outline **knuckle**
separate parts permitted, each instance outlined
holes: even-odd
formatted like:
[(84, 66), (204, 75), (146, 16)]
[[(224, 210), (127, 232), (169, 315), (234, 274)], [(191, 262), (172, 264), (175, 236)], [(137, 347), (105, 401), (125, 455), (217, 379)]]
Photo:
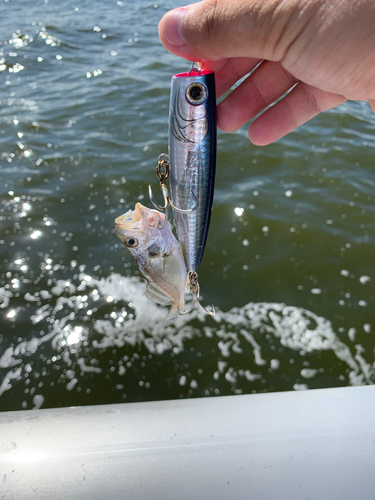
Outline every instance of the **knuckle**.
[(218, 0), (207, 0), (201, 4), (199, 9), (196, 13), (196, 23), (199, 27), (200, 35), (201, 33), (201, 42), (207, 44), (212, 44), (215, 40), (217, 33), (217, 22), (219, 10), (219, 4)]
[(283, 104), (288, 114), (292, 124), (293, 124), (293, 129), (297, 128), (300, 124), (300, 123), (293, 108), (289, 102), (288, 99), (283, 99), (279, 102)]
[(317, 100), (314, 94), (309, 86), (302, 84), (300, 87), (303, 92), (307, 102), (310, 109), (312, 109), (315, 114), (319, 114), (321, 111), (321, 109)]

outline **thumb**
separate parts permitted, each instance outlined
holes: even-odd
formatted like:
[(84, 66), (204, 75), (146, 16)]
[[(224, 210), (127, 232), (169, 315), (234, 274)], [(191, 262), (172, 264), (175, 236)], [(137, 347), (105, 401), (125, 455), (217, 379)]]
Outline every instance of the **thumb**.
[[(243, 0), (239, 2), (231, 0), (205, 0), (198, 3), (175, 9), (164, 15), (159, 25), (159, 35), (164, 46), (171, 52), (184, 58), (196, 61), (212, 61), (235, 57), (249, 57), (279, 61), (283, 58), (288, 48), (298, 35), (302, 25), (301, 13), (298, 8), (301, 0)], [(310, 15), (309, 9), (305, 9), (306, 21)], [(298, 16), (298, 27), (295, 21)]]

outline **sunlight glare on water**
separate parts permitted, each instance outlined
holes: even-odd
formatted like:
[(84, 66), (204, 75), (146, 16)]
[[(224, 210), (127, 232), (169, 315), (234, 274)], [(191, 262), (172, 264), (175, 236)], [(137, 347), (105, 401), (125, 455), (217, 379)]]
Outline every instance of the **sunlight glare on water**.
[(167, 151), (170, 77), (191, 65), (167, 53), (158, 40), (157, 27), (160, 17), (171, 7), (184, 4), (180, 1), (172, 3), (79, 1), (32, 3), (21, 0), (0, 4), (0, 76), (2, 90), (0, 112), (0, 410), (10, 410), (292, 390), (375, 383), (374, 333), (375, 171), (373, 156), (375, 119), (366, 103), (349, 103), (321, 115), (277, 143), (259, 149), (248, 142), (246, 127), (233, 134), (218, 133), (218, 156), (214, 208), (206, 250), (199, 273), (203, 304), (214, 304), (218, 314), (212, 319), (195, 310), (173, 322), (164, 322), (168, 311), (145, 298), (145, 285), (134, 262), (116, 237), (113, 220), (140, 201), (148, 206), (148, 183), (157, 189), (155, 170), (158, 155)]

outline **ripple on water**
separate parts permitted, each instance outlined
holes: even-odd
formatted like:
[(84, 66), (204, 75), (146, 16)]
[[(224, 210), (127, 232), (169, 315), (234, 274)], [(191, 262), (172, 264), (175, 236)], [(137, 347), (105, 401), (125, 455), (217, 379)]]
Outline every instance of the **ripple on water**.
[(156, 27), (167, 6), (144, 2), (66, 2), (29, 2), (26, 13), (17, 1), (0, 4), (0, 73), (3, 82), (0, 115), (0, 263), (0, 396), (3, 409), (33, 408), (245, 393), (374, 383), (373, 326), (374, 279), (373, 275), (374, 235), (374, 118), (365, 103), (350, 103), (319, 116), (276, 143), (261, 149), (248, 142), (246, 126), (234, 134), (219, 133), (215, 202), (208, 243), (200, 273), (207, 297), (203, 299), (218, 306), (216, 318), (206, 318), (196, 311), (174, 323), (164, 323), (166, 311), (147, 300), (139, 276), (115, 236), (112, 220), (146, 196), (149, 182), (156, 186), (155, 168), (158, 155), (167, 150), (170, 76), (191, 67), (161, 48)]
[[(58, 280), (50, 293), (36, 295), (35, 302), (28, 295), (29, 304), (38, 304), (30, 319), (34, 327), (34, 336), (29, 340), (18, 341), (6, 349), (0, 359), (0, 365), (6, 372), (0, 387), (0, 396), (22, 384), (26, 390), (22, 400), (38, 409), (58, 391), (60, 400), (66, 405), (77, 392), (82, 403), (95, 388), (98, 377), (109, 379), (112, 389), (126, 395), (136, 378), (141, 391), (155, 396), (158, 392), (153, 379), (166, 385), (188, 395), (240, 393), (248, 386), (258, 392), (275, 384), (285, 357), (289, 357), (302, 377), (299, 381), (291, 381), (291, 389), (309, 388), (311, 383), (325, 372), (319, 361), (324, 352), (330, 353), (347, 367), (348, 383), (355, 385), (375, 382), (374, 370), (359, 350), (353, 356), (352, 349), (335, 334), (329, 321), (305, 309), (278, 303), (250, 303), (241, 308), (233, 308), (226, 313), (218, 309), (215, 317), (209, 319), (198, 309), (174, 322), (165, 322), (166, 310), (149, 301), (144, 295), (144, 283), (135, 277), (126, 277), (116, 274), (102, 279), (80, 272), (75, 280)], [(174, 375), (163, 373), (159, 360), (174, 367)], [(211, 360), (205, 352), (207, 342), (213, 354)], [(47, 374), (50, 382), (48, 388), (42, 381)], [(5, 300), (11, 301), (14, 295), (8, 293)], [(35, 362), (38, 354), (43, 362)], [(65, 386), (65, 395), (60, 393)], [(283, 354), (277, 359), (278, 351)]]

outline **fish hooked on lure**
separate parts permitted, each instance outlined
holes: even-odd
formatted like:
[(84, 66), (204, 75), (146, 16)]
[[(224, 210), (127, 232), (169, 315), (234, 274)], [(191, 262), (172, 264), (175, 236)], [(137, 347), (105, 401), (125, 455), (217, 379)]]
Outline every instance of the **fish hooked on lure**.
[(147, 281), (146, 295), (151, 300), (159, 304), (172, 305), (166, 319), (174, 319), (183, 313), (187, 278), (187, 270), (180, 252), (180, 246), (172, 233), (170, 223), (165, 220), (165, 214), (145, 207), (137, 202), (134, 211), (130, 210), (115, 220), (116, 231), (117, 235), (125, 247), (135, 259), (141, 273)]

